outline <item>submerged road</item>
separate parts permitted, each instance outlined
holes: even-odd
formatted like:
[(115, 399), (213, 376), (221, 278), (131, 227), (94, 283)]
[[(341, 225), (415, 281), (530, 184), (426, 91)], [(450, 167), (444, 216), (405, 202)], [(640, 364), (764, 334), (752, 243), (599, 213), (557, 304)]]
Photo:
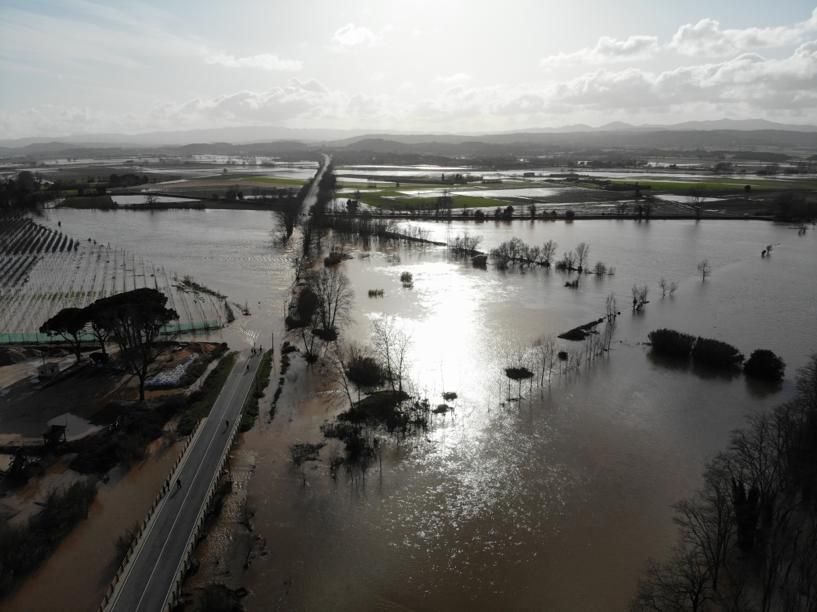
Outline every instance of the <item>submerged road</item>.
[(249, 350), (241, 353), (209, 415), (201, 424), (174, 476), (182, 482), (180, 489), (175, 483), (157, 507), (154, 515), (141, 539), (132, 561), (119, 583), (106, 609), (119, 612), (157, 612), (163, 610), (167, 602), (188, 543), (211, 484), (217, 476), (220, 460), (230, 442), (230, 434), (248, 395), (261, 360), (261, 354), (251, 355)]

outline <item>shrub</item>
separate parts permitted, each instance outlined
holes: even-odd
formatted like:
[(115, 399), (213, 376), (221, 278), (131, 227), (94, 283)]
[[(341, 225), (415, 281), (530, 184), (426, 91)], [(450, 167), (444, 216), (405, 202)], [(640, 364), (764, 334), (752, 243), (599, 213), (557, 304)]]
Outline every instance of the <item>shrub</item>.
[(349, 361), (348, 368), (346, 373), (349, 380), (359, 387), (368, 388), (373, 388), (382, 384), (384, 380), (384, 373), (379, 363), (373, 357), (364, 355), (355, 355)]
[(718, 340), (698, 337), (692, 352), (693, 358), (696, 362), (714, 367), (723, 368), (732, 368), (739, 367), (743, 361), (744, 357), (737, 348), (727, 343)]
[(685, 359), (690, 356), (695, 338), (691, 335), (668, 329), (659, 329), (649, 333), (648, 338), (652, 345), (652, 350), (656, 353), (680, 359)]
[(749, 358), (744, 365), (744, 372), (748, 377), (775, 382), (779, 382), (783, 378), (785, 367), (785, 363), (781, 358), (771, 351), (766, 349), (758, 349), (753, 351)]

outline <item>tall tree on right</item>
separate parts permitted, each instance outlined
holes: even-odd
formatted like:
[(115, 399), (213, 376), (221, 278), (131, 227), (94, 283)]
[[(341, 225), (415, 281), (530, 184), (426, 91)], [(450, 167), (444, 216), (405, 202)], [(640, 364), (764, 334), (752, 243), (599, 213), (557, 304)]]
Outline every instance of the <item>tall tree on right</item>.
[(101, 299), (95, 302), (95, 308), (99, 309), (112, 337), (118, 345), (120, 350), (119, 356), (127, 371), (137, 377), (139, 382), (139, 400), (144, 401), (144, 387), (152, 364), (156, 357), (156, 342), (163, 326), (179, 318), (176, 311), (166, 307), (168, 297), (156, 289), (142, 288)]

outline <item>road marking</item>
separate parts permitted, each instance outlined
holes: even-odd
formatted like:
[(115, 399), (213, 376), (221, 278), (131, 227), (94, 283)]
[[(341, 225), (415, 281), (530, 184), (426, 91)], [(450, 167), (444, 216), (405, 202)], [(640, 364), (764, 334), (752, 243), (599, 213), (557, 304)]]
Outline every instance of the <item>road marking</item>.
[[(253, 370), (253, 376), (250, 383), (247, 387), (243, 394), (243, 399), (239, 405), (238, 414), (234, 421), (233, 430), (236, 432), (240, 424), (240, 417), (245, 403), (253, 386), (255, 376), (259, 368), (255, 367)], [(174, 578), (179, 575), (179, 571), (184, 560), (184, 554), (182, 554), (176, 567), (173, 574)], [(161, 609), (165, 610), (171, 592), (168, 588), (162, 603)], [(208, 489), (212, 487), (219, 475), (216, 470), (211, 477)], [(193, 535), (192, 529), (185, 543), (185, 549), (187, 548)], [(196, 518), (197, 521), (203, 507), (203, 503), (199, 508)], [(229, 445), (224, 449), (229, 451)], [(260, 358), (258, 362), (260, 367)], [(245, 380), (242, 377), (241, 381)], [(239, 388), (242, 386), (239, 383)]]
[[(153, 568), (149, 576), (135, 609), (136, 612), (140, 609), (145, 596), (149, 590), (149, 586), (152, 581), (167, 546), (169, 539), (168, 537), (163, 544)], [(192, 484), (197, 478), (203, 464), (203, 460), (207, 455), (211, 447), (217, 436), (213, 434), (205, 449), (202, 460), (198, 465), (189, 485), (186, 493), (179, 507), (179, 511), (183, 508), (189, 497), (192, 490)], [(182, 512), (178, 511), (170, 529), (170, 533), (174, 532), (176, 525)], [(233, 388), (227, 406), (231, 405), (236, 389)], [(217, 434), (220, 429), (217, 423), (214, 427), (214, 434)], [(238, 364), (235, 364), (233, 372), (235, 369)], [(212, 422), (216, 423), (215, 418)], [(241, 377), (236, 379), (240, 381)]]

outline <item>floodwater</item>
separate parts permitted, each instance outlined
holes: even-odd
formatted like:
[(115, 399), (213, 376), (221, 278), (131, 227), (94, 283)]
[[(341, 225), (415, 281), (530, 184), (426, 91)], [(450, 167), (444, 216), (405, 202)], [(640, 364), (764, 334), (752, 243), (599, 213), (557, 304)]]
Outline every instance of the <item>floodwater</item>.
[(178, 275), (189, 275), (198, 282), (226, 296), (231, 303), (247, 307), (252, 315), (243, 318), (234, 307), (237, 320), (230, 328), (199, 337), (226, 341), (236, 348), (245, 348), (255, 343), (269, 346), (272, 333), (280, 334), (283, 329), (283, 316), (292, 274), (291, 247), (281, 248), (277, 220), (270, 211), (189, 210), (140, 211), (122, 210), (116, 211), (53, 209), (46, 212), (45, 222), (54, 225), (60, 222), (63, 233), (82, 239), (90, 237), (100, 243), (109, 243), (138, 256), (149, 258), (152, 264), (173, 269)]
[[(378, 609), (498, 609), (625, 610), (648, 556), (665, 556), (675, 537), (670, 505), (699, 485), (703, 463), (727, 444), (729, 431), (742, 425), (747, 415), (773, 407), (791, 395), (791, 377), (817, 347), (816, 231), (800, 236), (788, 227), (764, 222), (613, 221), (425, 223), (432, 239), (443, 240), (466, 231), (481, 235), (486, 250), (514, 236), (533, 244), (555, 239), (561, 252), (587, 241), (592, 260), (616, 266), (615, 276), (581, 278), (578, 290), (564, 288), (564, 275), (539, 269), (479, 270), (438, 247), (353, 251), (354, 258), (341, 264), (356, 290), (352, 318), (341, 339), (366, 343), (373, 319), (389, 316), (410, 335), (409, 374), (414, 392), (438, 404), (443, 390), (458, 393), (453, 414), (436, 417), (428, 433), (387, 444), (381, 470), (375, 464), (363, 480), (340, 473), (336, 483), (328, 475), (327, 458), (306, 470), (307, 487), (289, 462), (289, 447), (296, 441), (321, 441), (320, 425), (343, 407), (343, 395), (322, 387), (322, 373), (293, 366), (274, 421), (262, 421), (245, 439), (245, 451), (255, 455), (256, 474), (248, 486), (254, 527), (270, 553), (256, 559), (245, 576), (248, 609), (341, 610)], [(263, 338), (279, 324), (290, 278), (288, 253), (273, 245), (274, 218), (266, 211), (96, 211), (60, 209), (47, 213), (67, 233), (113, 243), (184, 273), (240, 302), (248, 301), (253, 316), (237, 321), (240, 341)], [(555, 374), (549, 389), (522, 387), (523, 400), (510, 402), (502, 368), (516, 364), (538, 336), (558, 334), (600, 316), (612, 291), (621, 311), (611, 353), (566, 375)], [(787, 360), (787, 378), (780, 391), (748, 384), (742, 376), (726, 378), (704, 371), (672, 367), (652, 358), (643, 343), (649, 331), (663, 326), (726, 340), (746, 352), (768, 347)], [(637, 315), (628, 309), (632, 284), (648, 284), (650, 303)], [(656, 283), (661, 275), (680, 284), (675, 296), (662, 299)], [(711, 277), (702, 284), (695, 265), (706, 256), (714, 268)], [(414, 288), (404, 290), (398, 278), (404, 270), (414, 274)], [(384, 289), (384, 298), (368, 299), (368, 289)], [(760, 250), (773, 243), (773, 256), (761, 260)]]
[[(88, 517), (77, 525), (60, 544), (52, 555), (12, 594), (0, 602), (0, 612), (52, 612), (56, 610), (63, 612), (84, 612), (98, 608), (118, 567), (116, 563), (116, 540), (120, 535), (143, 520), (167, 475), (173, 467), (182, 449), (182, 443), (167, 444), (163, 439), (152, 444), (147, 458), (124, 475), (118, 470), (111, 474), (111, 480), (100, 485), (95, 499), (89, 509)], [(63, 487), (66, 482), (56, 483)]]
[[(666, 326), (727, 340), (747, 353), (758, 347), (770, 348), (787, 359), (789, 377), (816, 347), (817, 287), (812, 275), (817, 249), (814, 231), (802, 238), (787, 228), (766, 223), (622, 222), (589, 221), (571, 224), (427, 224), (436, 240), (465, 229), (483, 234), (488, 248), (514, 235), (540, 244), (550, 237), (568, 249), (585, 240), (597, 256), (618, 268), (614, 277), (583, 277), (578, 291), (564, 288), (564, 276), (556, 272), (480, 270), (448, 257), (443, 249), (398, 250), (399, 261), (375, 251), (342, 263), (356, 291), (353, 321), (346, 338), (365, 341), (371, 320), (390, 315), (411, 336), (410, 373), (416, 392), (439, 404), (443, 390), (458, 392), (455, 414), (436, 418), (429, 433), (388, 447), (381, 471), (372, 467), (364, 484), (342, 475), (333, 483), (324, 462), (307, 472), (308, 487), (288, 463), (287, 443), (321, 440), (317, 427), (343, 405), (342, 395), (298, 396), (283, 402), (276, 419), (256, 434), (257, 475), (250, 486), (257, 530), (271, 551), (249, 570), (250, 610), (274, 604), (284, 609), (500, 609), (625, 610), (648, 556), (665, 556), (675, 536), (669, 505), (697, 487), (704, 462), (727, 444), (729, 432), (756, 411), (769, 409), (791, 394), (790, 378), (779, 392), (708, 372), (674, 368), (652, 358), (642, 343), (651, 329)], [(567, 377), (556, 375), (549, 390), (523, 388), (523, 401), (510, 403), (502, 368), (513, 365), (538, 336), (557, 334), (604, 314), (604, 295), (616, 293), (621, 312), (611, 353)], [(632, 283), (651, 285), (651, 301), (643, 313), (631, 314), (628, 304)], [(674, 298), (656, 296), (660, 275), (680, 282)], [(704, 284), (696, 276), (695, 263), (708, 255), (715, 271)], [(414, 289), (404, 289), (398, 279), (403, 270), (414, 274)], [(778, 243), (771, 259), (760, 259), (760, 248)], [(384, 299), (368, 299), (367, 289), (384, 289)], [(309, 376), (302, 375), (295, 385), (307, 386)]]

